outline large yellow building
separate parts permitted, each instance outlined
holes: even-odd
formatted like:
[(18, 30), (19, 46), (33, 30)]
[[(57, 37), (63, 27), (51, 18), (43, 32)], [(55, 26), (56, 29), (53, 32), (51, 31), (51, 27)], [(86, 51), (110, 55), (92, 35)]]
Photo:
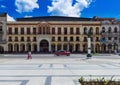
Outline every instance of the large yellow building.
[(30, 51), (38, 53), (41, 52), (53, 52), (59, 50), (68, 50), (71, 52), (76, 52), (83, 53), (87, 52), (87, 34), (90, 29), (92, 31), (91, 40), (91, 46), (92, 52), (98, 53), (102, 52), (102, 45), (101, 38), (103, 38), (102, 34), (101, 36), (102, 28), (102, 21), (94, 18), (82, 18), (72, 17), (54, 16), (49, 16), (47, 17), (41, 17), (23, 18), (19, 18), (14, 22), (7, 22), (6, 25), (7, 29), (4, 31), (6, 35), (6, 43), (2, 43), (6, 46), (2, 46), (2, 44), (0, 44), (0, 48), (2, 52), (3, 51), (13, 53), (26, 52)]
[(18, 19), (18, 21), (14, 22), (8, 22), (7, 25), (7, 44), (8, 52), (26, 52), (29, 50), (33, 52), (53, 52), (59, 50), (68, 50), (72, 52), (87, 52), (87, 35), (88, 30), (92, 30), (93, 32), (93, 33), (91, 37), (92, 44), (91, 42), (93, 52), (100, 52), (101, 50), (101, 45), (100, 41), (101, 37), (100, 32), (101, 34), (101, 22), (99, 21), (95, 21), (90, 18), (83, 18), (65, 17), (52, 16), (48, 17), (44, 17), (30, 18), (26, 18)]

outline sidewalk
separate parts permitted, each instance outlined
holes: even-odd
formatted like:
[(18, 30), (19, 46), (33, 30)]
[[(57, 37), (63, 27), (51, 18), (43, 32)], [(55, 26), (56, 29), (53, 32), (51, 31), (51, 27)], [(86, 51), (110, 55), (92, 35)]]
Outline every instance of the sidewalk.
[[(81, 85), (78, 83), (78, 79), (82, 76), (83, 76), (88, 79), (91, 74), (93, 77), (94, 78), (98, 78), (102, 77), (109, 78), (114, 75), (114, 78), (118, 80), (119, 78), (120, 80), (120, 61), (119, 56), (92, 56), (94, 57), (91, 59), (86, 59), (86, 55), (77, 55), (73, 54), (70, 56), (62, 56), (44, 55), (32, 55), (34, 59), (26, 60), (26, 57), (22, 55), (18, 55), (14, 57), (18, 57), (14, 59), (13, 55), (10, 59), (11, 55), (8, 55), (9, 58), (0, 58), (0, 85)], [(19, 57), (20, 57), (23, 56), (22, 58), (18, 58)], [(116, 58), (114, 59), (113, 57), (114, 57)]]

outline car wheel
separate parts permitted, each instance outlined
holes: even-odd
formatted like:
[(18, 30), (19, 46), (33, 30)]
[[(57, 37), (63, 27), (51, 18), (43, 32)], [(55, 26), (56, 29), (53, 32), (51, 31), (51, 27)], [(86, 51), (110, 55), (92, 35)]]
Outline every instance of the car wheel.
[(70, 56), (70, 54), (66, 55), (69, 56)]

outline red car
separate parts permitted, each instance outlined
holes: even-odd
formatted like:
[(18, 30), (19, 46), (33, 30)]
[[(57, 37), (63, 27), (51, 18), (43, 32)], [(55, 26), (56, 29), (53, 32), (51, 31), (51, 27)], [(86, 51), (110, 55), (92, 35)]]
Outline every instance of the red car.
[(53, 54), (58, 56), (61, 55), (63, 55), (70, 56), (70, 52), (68, 51), (61, 50), (56, 52)]

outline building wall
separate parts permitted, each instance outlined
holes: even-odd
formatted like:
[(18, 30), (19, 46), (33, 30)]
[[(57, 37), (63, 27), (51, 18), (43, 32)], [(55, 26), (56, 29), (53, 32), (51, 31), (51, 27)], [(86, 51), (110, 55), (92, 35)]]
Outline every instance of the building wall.
[[(119, 28), (119, 24), (118, 23), (114, 23), (114, 24), (110, 22), (106, 23), (103, 23), (101, 27), (102, 27), (102, 30), (105, 29), (105, 32), (102, 32), (102, 38), (105, 38), (107, 40), (104, 42), (102, 42), (102, 47), (103, 47), (102, 51), (105, 52), (107, 52), (112, 53), (116, 51), (117, 52), (118, 51), (119, 39), (119, 30), (120, 32)], [(111, 30), (111, 31), (110, 32), (110, 30)]]
[[(101, 35), (101, 26), (100, 21), (73, 21), (75, 22), (67, 21), (69, 22), (65, 21), (66, 22), (60, 21), (56, 22), (50, 21), (44, 21), (42, 22), (8, 22), (7, 25), (7, 51), (12, 52), (22, 52), (22, 49), (23, 51), (23, 52), (27, 52), (29, 50), (36, 52), (36, 49), (35, 49), (37, 46), (37, 52), (52, 52), (58, 50), (68, 50), (72, 52), (87, 52), (87, 42), (84, 38), (86, 37), (87, 39), (87, 35), (85, 33), (84, 35), (84, 30), (86, 27), (86, 31), (90, 30), (91, 27), (93, 30), (93, 35), (90, 37), (94, 38), (92, 40), (92, 52), (101, 52), (101, 41), (100, 43)], [(21, 29), (24, 28), (24, 34), (21, 34)], [(33, 29), (36, 28), (36, 33), (33, 33)], [(15, 34), (15, 29), (18, 29), (18, 33)], [(28, 27), (30, 30), (30, 34), (28, 33), (27, 32)], [(9, 29), (12, 29), (12, 33), (9, 33)], [(24, 37), (24, 41), (21, 41), (21, 37)], [(61, 29), (61, 33), (59, 32), (58, 31), (59, 27)], [(15, 37), (19, 38), (18, 39), (18, 41), (15, 41)], [(36, 37), (36, 41), (33, 41), (33, 38)], [(27, 39), (29, 36), (30, 40), (27, 41)], [(55, 34), (53, 30), (53, 29), (55, 29)], [(96, 34), (96, 31), (98, 31), (98, 34)], [(96, 38), (98, 38), (98, 39), (96, 42)], [(23, 49), (23, 47), (25, 47), (24, 51)], [(10, 39), (11, 36), (12, 42)], [(79, 33), (78, 31), (77, 29), (79, 29)], [(74, 29), (71, 31), (69, 30)], [(44, 46), (45, 43), (46, 46)], [(31, 48), (31, 49), (29, 48), (30, 46)], [(40, 30), (41, 28), (41, 32)], [(61, 41), (60, 39), (61, 37)], [(41, 43), (42, 45), (40, 45)]]
[(7, 19), (7, 14), (5, 12), (4, 14), (0, 14), (0, 53), (3, 53), (6, 49), (7, 51), (6, 46), (6, 36), (7, 38), (6, 34), (6, 30), (7, 26), (6, 27)]

